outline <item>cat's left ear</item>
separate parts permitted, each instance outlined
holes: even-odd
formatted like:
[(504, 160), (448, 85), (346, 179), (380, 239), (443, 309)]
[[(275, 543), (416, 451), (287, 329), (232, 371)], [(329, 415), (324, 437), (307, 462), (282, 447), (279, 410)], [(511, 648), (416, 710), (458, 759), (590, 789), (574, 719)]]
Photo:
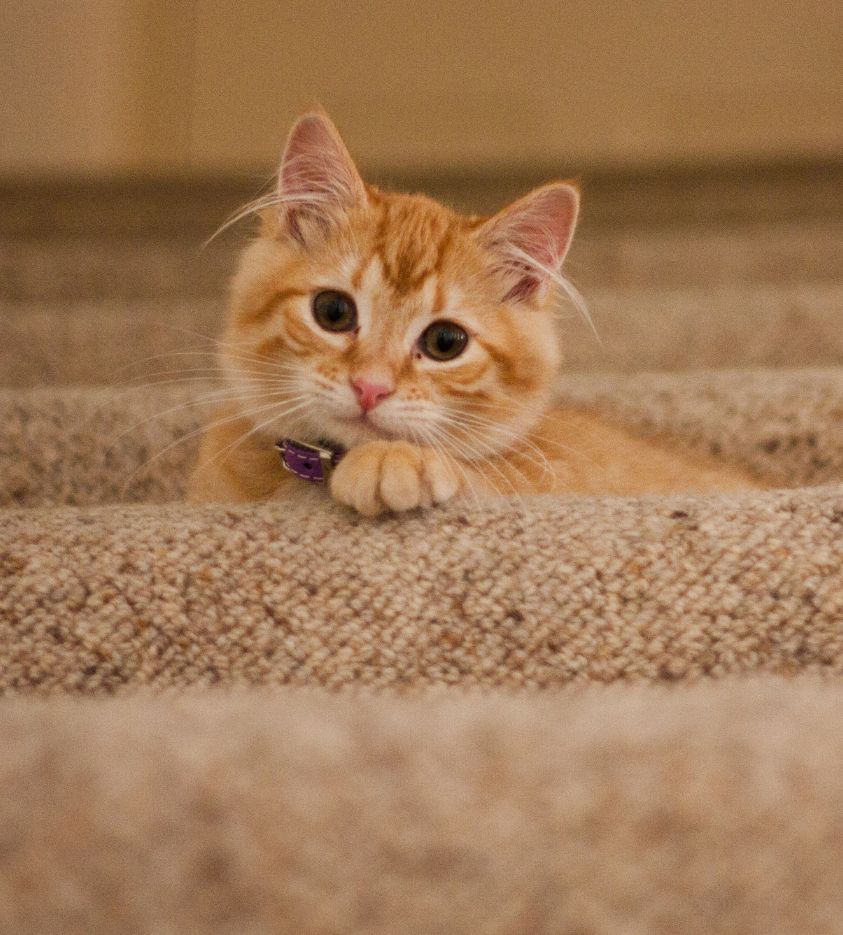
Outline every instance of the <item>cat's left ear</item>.
[(478, 234), (481, 245), (490, 255), (493, 270), (502, 282), (505, 301), (531, 299), (559, 279), (560, 270), (572, 240), (579, 210), (579, 191), (572, 182), (557, 182), (538, 188), (495, 215), (480, 228)]
[(279, 219), (282, 231), (303, 242), (312, 232), (323, 232), (337, 222), (351, 209), (366, 202), (365, 186), (337, 129), (328, 117), (319, 110), (301, 116), (290, 131), (278, 173)]

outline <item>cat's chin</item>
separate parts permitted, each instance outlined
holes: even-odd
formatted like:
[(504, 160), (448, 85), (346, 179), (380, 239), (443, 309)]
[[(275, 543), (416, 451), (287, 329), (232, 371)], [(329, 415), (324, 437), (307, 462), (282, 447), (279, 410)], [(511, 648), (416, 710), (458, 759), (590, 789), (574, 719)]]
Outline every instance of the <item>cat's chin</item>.
[(386, 426), (380, 425), (369, 417), (362, 415), (348, 416), (325, 412), (311, 414), (303, 424), (299, 422), (296, 427), (291, 429), (291, 434), (305, 441), (323, 438), (343, 447), (348, 448), (374, 441), (410, 439), (408, 435)]
[(350, 417), (334, 417), (329, 420), (330, 424), (325, 428), (328, 435), (346, 448), (372, 441), (395, 440), (406, 438), (403, 434), (378, 424), (365, 415)]

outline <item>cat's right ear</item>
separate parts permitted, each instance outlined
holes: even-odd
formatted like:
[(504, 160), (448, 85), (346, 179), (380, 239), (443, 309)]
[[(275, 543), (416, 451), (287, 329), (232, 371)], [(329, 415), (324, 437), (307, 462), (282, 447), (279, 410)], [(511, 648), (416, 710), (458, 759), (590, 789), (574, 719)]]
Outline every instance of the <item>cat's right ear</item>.
[(326, 115), (320, 112), (311, 112), (298, 119), (289, 134), (279, 170), (277, 184), (279, 234), (290, 236), (303, 243), (311, 236), (325, 233), (354, 207), (364, 205), (367, 198), (365, 186), (335, 126)]

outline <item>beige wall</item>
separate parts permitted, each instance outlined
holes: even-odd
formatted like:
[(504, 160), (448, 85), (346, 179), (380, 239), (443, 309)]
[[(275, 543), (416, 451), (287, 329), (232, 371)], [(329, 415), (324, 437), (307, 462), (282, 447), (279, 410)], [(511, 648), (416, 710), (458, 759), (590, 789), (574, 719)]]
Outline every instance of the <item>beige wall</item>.
[(0, 173), (95, 173), (135, 169), (180, 169), (188, 166), (194, 98), (193, 89), (195, 0), (11, 0), (0, 0), (0, 114), (3, 138), (0, 148)]
[(362, 163), (382, 171), (560, 166), (560, 172), (599, 167), (843, 157), (843, 3), (808, 1), (672, 3), (643, 0), (630, 4), (593, 0), (564, 3), (497, 0), (427, 4), (412, 0), (280, 2), (276, 0), (244, 0), (228, 4), (199, 0), (38, 0), (5, 16), (1, 85), (5, 144), (0, 154), (0, 172), (114, 170), (264, 171), (272, 167), (292, 116), (319, 100), (330, 109)]

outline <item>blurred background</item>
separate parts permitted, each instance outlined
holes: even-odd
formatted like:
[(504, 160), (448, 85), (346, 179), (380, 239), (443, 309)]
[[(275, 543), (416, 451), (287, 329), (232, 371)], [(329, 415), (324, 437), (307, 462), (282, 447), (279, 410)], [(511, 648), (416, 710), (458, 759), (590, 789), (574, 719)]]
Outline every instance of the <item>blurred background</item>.
[(840, 4), (815, 0), (717, 0), (703, 4), (639, 0), (628, 4), (575, 0), (563, 3), (498, 0), (428, 4), (405, 0), (372, 2), (245, 0), (230, 4), (191, 0), (42, 0), (7, 5), (0, 94), (6, 108), (0, 170), (7, 175), (187, 174), (216, 175), (265, 172), (278, 156), (285, 130), (295, 115), (319, 100), (334, 116), (366, 170), (376, 174), (410, 174), (637, 170), (837, 159), (843, 149), (843, 15)]
[[(215, 333), (241, 228), (202, 250), (198, 249), (232, 210), (267, 186), (294, 116), (318, 102), (329, 110), (368, 179), (402, 189), (421, 189), (468, 210), (488, 211), (547, 178), (578, 175), (584, 184), (584, 220), (568, 269), (590, 301), (605, 341), (601, 348), (572, 325), (569, 366), (620, 369), (843, 360), (838, 332), (820, 323), (840, 304), (843, 258), (843, 4), (813, 0), (715, 0), (709, 3), (496, 0), (426, 4), (409, 0), (209, 3), (204, 0), (3, 0), (0, 59), (3, 144), (0, 150), (0, 300), (13, 307), (0, 346), (16, 348), (0, 360), (8, 381), (88, 380), (125, 361), (126, 341), (83, 359), (63, 352), (70, 337), (128, 329), (144, 350), (177, 341), (152, 325)], [(762, 311), (794, 334), (786, 348), (741, 325)], [(672, 345), (658, 345), (658, 333), (667, 318)]]

